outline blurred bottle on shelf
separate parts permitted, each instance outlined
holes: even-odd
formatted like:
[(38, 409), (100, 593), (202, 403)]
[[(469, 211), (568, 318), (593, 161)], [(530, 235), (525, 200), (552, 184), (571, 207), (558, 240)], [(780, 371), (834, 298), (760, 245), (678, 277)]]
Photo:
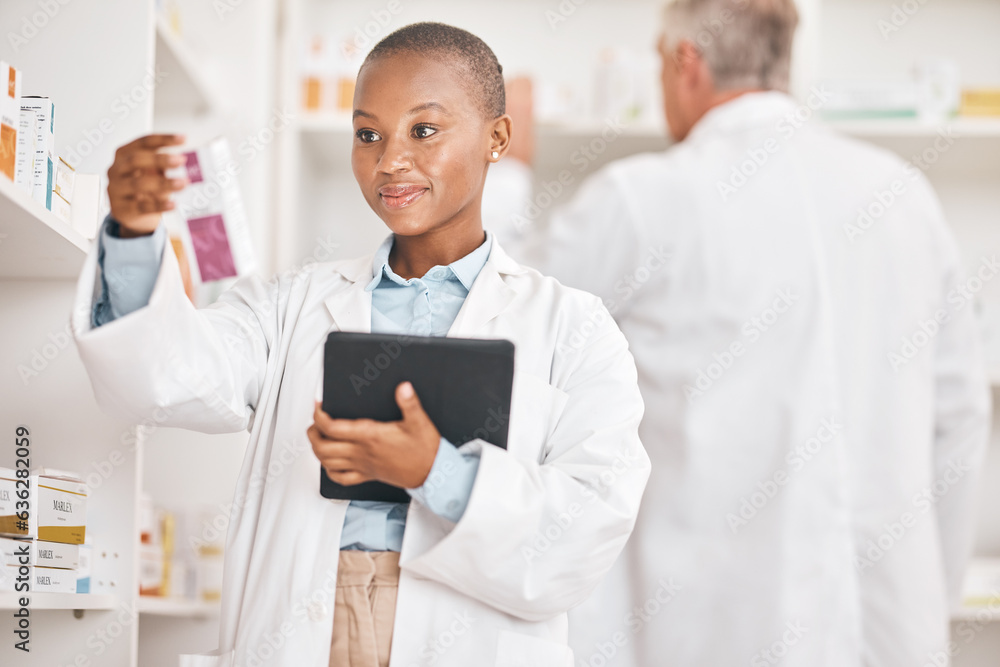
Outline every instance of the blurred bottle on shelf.
[(917, 110), (920, 120), (927, 123), (936, 123), (944, 121), (958, 114), (961, 98), (960, 70), (956, 61), (946, 58), (925, 58), (918, 62), (915, 68), (915, 77), (917, 96)]

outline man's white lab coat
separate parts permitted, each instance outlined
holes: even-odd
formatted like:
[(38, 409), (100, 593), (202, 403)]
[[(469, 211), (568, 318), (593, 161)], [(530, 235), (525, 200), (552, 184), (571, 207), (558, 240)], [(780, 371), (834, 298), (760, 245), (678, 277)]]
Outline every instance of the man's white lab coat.
[[(514, 263), (496, 243), (448, 335), (510, 339), (516, 345), (515, 380), (507, 451), (477, 440), (463, 446), (481, 452), (481, 464), (466, 512), (456, 525), (415, 502), (410, 506), (400, 561), (401, 569), (391, 660), (392, 667), (428, 666), (571, 667), (565, 611), (585, 599), (619, 554), (633, 526), (650, 465), (636, 434), (643, 410), (633, 361), (624, 338), (599, 300)], [(185, 664), (218, 667), (326, 667), (329, 658), (339, 546), (347, 502), (323, 499), (319, 493), (320, 467), (306, 436), (323, 367), (323, 344), (329, 330), (370, 331), (372, 258), (318, 265), (268, 281), (245, 279), (208, 309), (195, 310), (184, 295), (175, 257), (167, 250), (149, 306), (93, 330), (86, 315), (94, 298), (96, 255), (91, 252), (80, 281), (73, 327), (80, 353), (103, 409), (128, 418), (211, 432), (250, 430), (250, 440), (238, 484), (226, 547), (219, 656), (194, 658)]]
[[(684, 141), (661, 153), (640, 155), (613, 163), (585, 181), (569, 206), (554, 213), (547, 227), (522, 215), (529, 174), (491, 172), (487, 190), (510, 206), (489, 225), (516, 258), (566, 283), (600, 295), (622, 328), (636, 359), (646, 412), (640, 433), (654, 466), (637, 525), (622, 558), (588, 604), (570, 614), (571, 640), (578, 664), (656, 667), (726, 667), (738, 665), (909, 667), (921, 665), (947, 645), (949, 603), (955, 601), (973, 536), (974, 485), (988, 433), (989, 396), (975, 330), (971, 294), (964, 286), (956, 245), (923, 173), (889, 153), (797, 120), (797, 103), (781, 93), (746, 94), (707, 113)], [(996, 273), (995, 257), (975, 258), (984, 277)]]

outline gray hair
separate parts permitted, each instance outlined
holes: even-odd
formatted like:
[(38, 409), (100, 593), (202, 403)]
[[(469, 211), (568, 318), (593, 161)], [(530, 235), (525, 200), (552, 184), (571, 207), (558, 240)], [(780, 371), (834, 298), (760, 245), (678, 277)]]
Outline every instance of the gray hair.
[(700, 51), (712, 74), (717, 90), (749, 88), (788, 91), (793, 36), (798, 23), (798, 13), (793, 0), (669, 0), (664, 9), (664, 32), (668, 48), (674, 50), (681, 41), (689, 41)]

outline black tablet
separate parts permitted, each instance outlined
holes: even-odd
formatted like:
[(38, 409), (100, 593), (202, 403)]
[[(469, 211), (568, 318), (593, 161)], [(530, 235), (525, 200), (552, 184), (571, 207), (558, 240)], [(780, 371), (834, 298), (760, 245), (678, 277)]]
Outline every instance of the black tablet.
[[(513, 378), (514, 346), (510, 341), (493, 339), (470, 339), (342, 332), (331, 332), (326, 340), (322, 408), (331, 417), (348, 419), (367, 418), (382, 421), (395, 421), (403, 418), (395, 400), (395, 388), (404, 381), (411, 382), (425, 410), (443, 437), (457, 446), (477, 438), (506, 449)], [(334, 499), (409, 502), (409, 494), (403, 489), (380, 482), (367, 482), (352, 486), (343, 486), (331, 480), (321, 466), (320, 488), (322, 496)]]

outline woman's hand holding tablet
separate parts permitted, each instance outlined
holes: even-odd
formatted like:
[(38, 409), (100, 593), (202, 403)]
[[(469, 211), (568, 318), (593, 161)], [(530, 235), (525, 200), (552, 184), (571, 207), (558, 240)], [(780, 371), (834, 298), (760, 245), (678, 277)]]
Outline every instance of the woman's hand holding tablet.
[(403, 488), (418, 488), (424, 483), (433, 465), (441, 437), (437, 429), (424, 410), (410, 382), (402, 382), (396, 389), (396, 401), (403, 415), (401, 421), (385, 422), (368, 419), (335, 419), (323, 412), (320, 401), (316, 403), (313, 423), (307, 431), (314, 452), (331, 479), (341, 485), (347, 486), (375, 480)]

